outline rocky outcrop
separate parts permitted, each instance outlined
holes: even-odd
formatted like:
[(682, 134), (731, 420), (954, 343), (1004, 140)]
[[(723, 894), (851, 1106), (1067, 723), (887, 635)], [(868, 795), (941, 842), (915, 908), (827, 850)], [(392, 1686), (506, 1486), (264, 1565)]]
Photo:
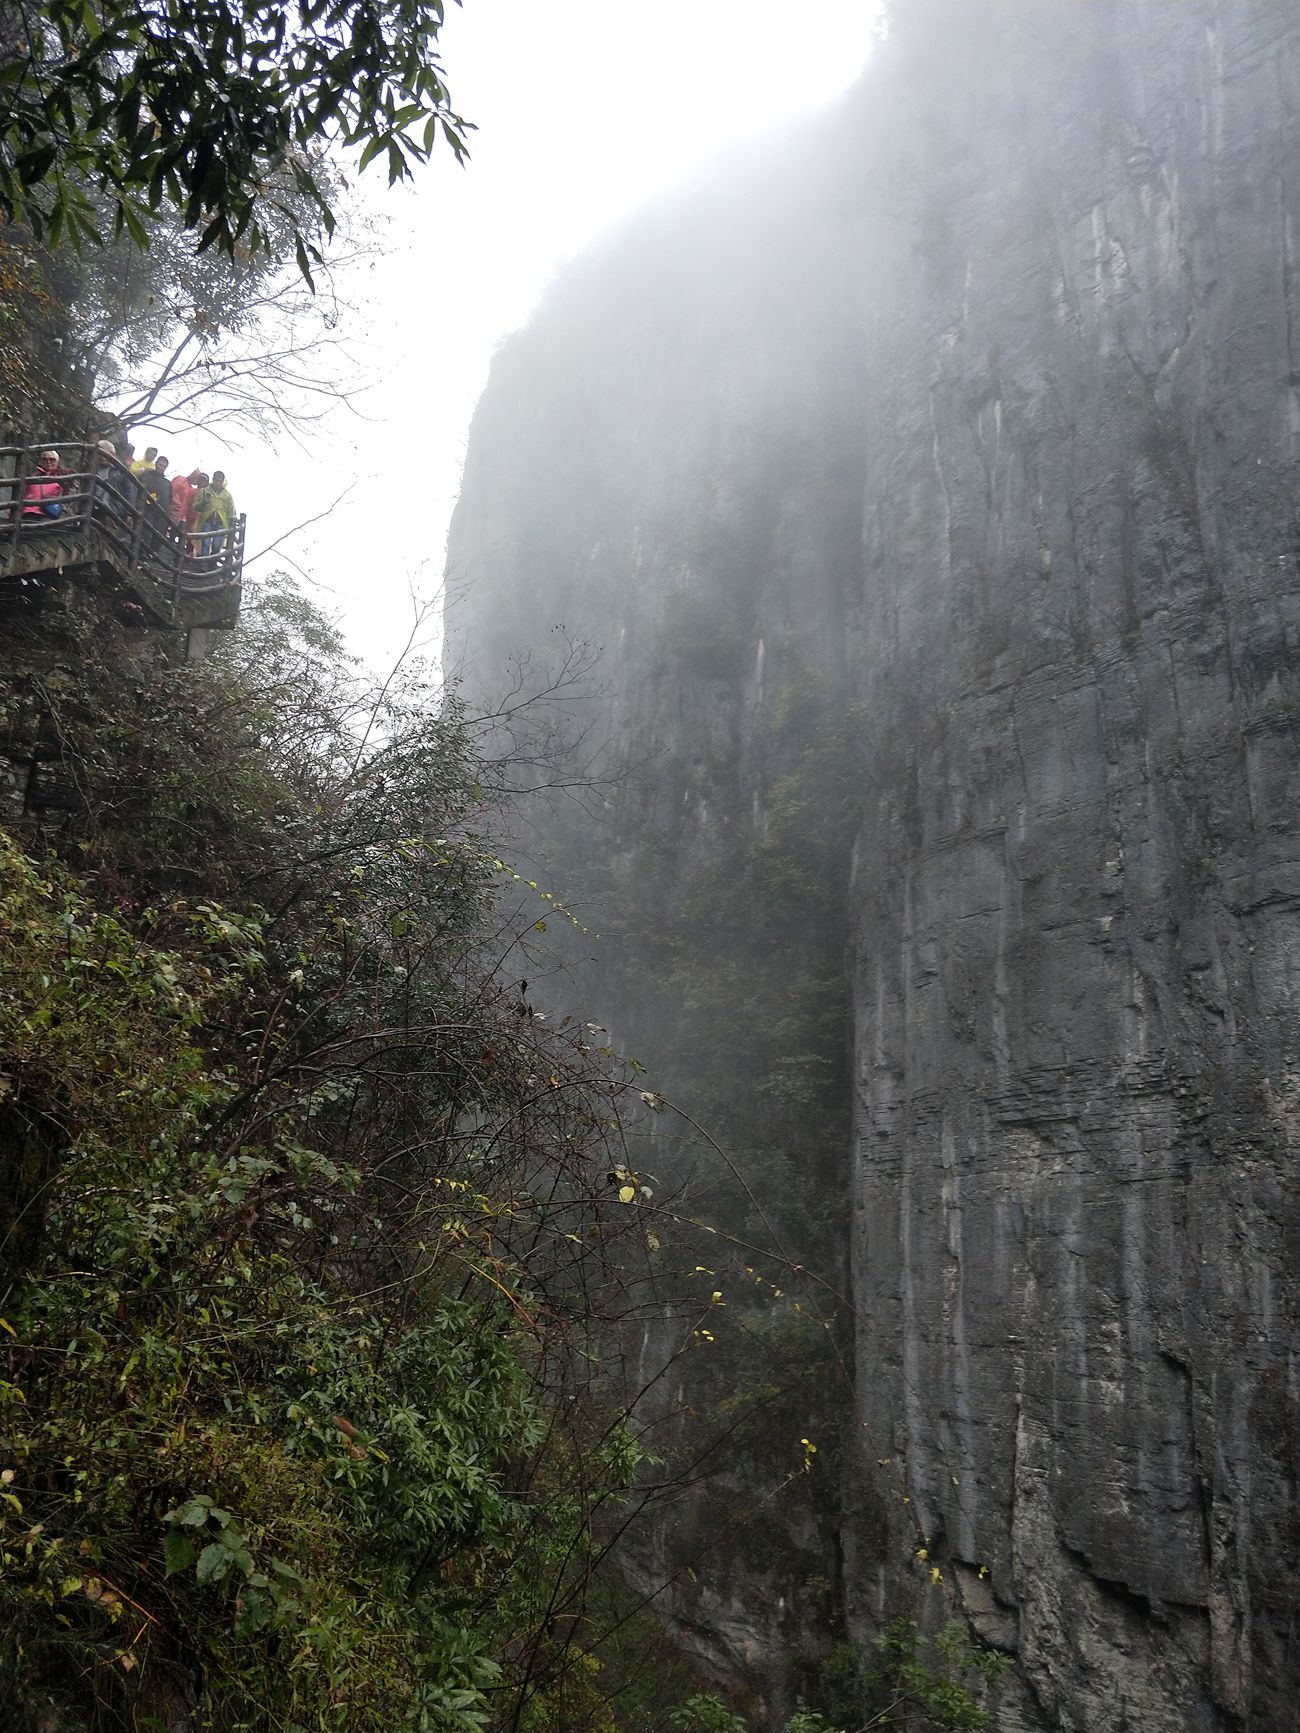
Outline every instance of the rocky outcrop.
[[(844, 1615), (858, 1640), (895, 1612), (954, 1595), (979, 1632), (1018, 1657), (999, 1725), (1096, 1733), (1271, 1732), (1300, 1726), (1296, 1159), (1300, 1132), (1300, 794), (1298, 637), (1300, 18), (1290, 0), (911, 1), (859, 89), (815, 130), (727, 171), (579, 266), (498, 360), (472, 436), (451, 564), (469, 586), (465, 625), (474, 679), (490, 685), (512, 644), (543, 645), (556, 623), (605, 643), (603, 725), (639, 774), (609, 800), (605, 846), (616, 859), (650, 834), (680, 876), (766, 817), (781, 699), (811, 668), (855, 718), (866, 816), (849, 859), (853, 1065), (851, 1219), (857, 1395), (838, 1523)], [(920, 1533), (944, 1580), (931, 1586), (912, 1560)]]

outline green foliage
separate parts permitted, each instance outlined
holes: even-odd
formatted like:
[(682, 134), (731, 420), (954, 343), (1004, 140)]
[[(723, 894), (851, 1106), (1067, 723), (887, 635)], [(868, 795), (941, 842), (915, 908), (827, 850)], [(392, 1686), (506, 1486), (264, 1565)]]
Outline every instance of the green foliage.
[[(430, 1657), (448, 1638), (441, 1610), (450, 1563), (480, 1548), (499, 1547), (524, 1518), (501, 1484), (508, 1456), (535, 1446), (539, 1426), (522, 1367), (492, 1303), (457, 1301), (415, 1274), (401, 1284), (407, 1318), (395, 1337), (391, 1310), (339, 1291), (337, 1279), (304, 1270), (304, 1238), (320, 1260), (354, 1206), (360, 1179), (282, 1133), (218, 1157), (202, 1134), (229, 1107), (238, 1076), (212, 1068), (192, 1041), (197, 1018), (243, 997), (263, 958), (239, 924), (214, 914), (196, 918), (210, 937), (197, 957), (156, 950), (6, 852), (4, 1036), (14, 1102), (26, 1113), (58, 1107), (71, 1143), (44, 1189), (44, 1262), (11, 1290), (6, 1318), (24, 1365), (0, 1408), (10, 1487), (4, 1534), (5, 1667), (22, 1692), (91, 1666), (140, 1689), (108, 1691), (126, 1714), (178, 1652), (206, 1683), (204, 1709), (216, 1727), (283, 1699), (281, 1653), (291, 1645), (290, 1700), (302, 1726), (326, 1725), (336, 1692), (347, 1690), (355, 1726), (417, 1725), (431, 1692)], [(471, 1629), (459, 1626), (461, 1709), (430, 1724), (469, 1727), (486, 1672)], [(451, 1660), (440, 1652), (433, 1678), (445, 1695)], [(309, 1212), (334, 1231), (313, 1235)]]
[(992, 1715), (981, 1699), (1011, 1665), (1009, 1656), (974, 1641), (963, 1622), (952, 1621), (928, 1643), (914, 1622), (902, 1619), (891, 1622), (874, 1642), (875, 1656), (865, 1678), (867, 1700), (873, 1707), (869, 1727), (940, 1730), (944, 1733), (975, 1733), (991, 1725)]
[(812, 1671), (805, 1694), (835, 1729), (855, 1729), (860, 1719), (859, 1710), (861, 1706), (859, 1652), (853, 1644), (841, 1637), (832, 1644), (826, 1653), (819, 1657)]
[(42, 704), (80, 798), (47, 857), (15, 836), (0, 843), (0, 1165), (8, 1204), (0, 1250), (0, 1694), (30, 1726), (50, 1713), (102, 1733), (186, 1718), (195, 1729), (333, 1729), (345, 1704), (348, 1728), (463, 1733), (559, 1704), (574, 1728), (607, 1728), (593, 1663), (571, 1639), (595, 1564), (591, 1511), (614, 1505), (636, 1474), (637, 1446), (591, 1378), (586, 1316), (618, 1317), (620, 1284), (608, 1252), (629, 1229), (605, 1182), (623, 1080), (576, 1038), (526, 1018), (493, 961), (518, 941), (493, 894), (498, 875), (466, 730), (417, 673), (376, 694), (356, 678), (330, 626), (288, 589), (271, 589), (222, 659), (140, 675), (117, 671), (109, 638), (64, 681), (58, 645), (23, 644), (0, 710), (12, 730)]
[[(666, 1704), (679, 1703), (702, 1687), (698, 1672), (678, 1646), (653, 1605), (633, 1592), (616, 1569), (603, 1570), (594, 1581), (587, 1603), (592, 1655), (599, 1668), (598, 1678), (619, 1733), (664, 1733)], [(566, 1722), (556, 1717), (544, 1731), (548, 1733)]]
[(747, 1733), (748, 1724), (744, 1717), (730, 1712), (720, 1698), (712, 1694), (695, 1694), (668, 1716), (671, 1724), (687, 1733)]
[[(313, 147), (337, 143), (357, 151), (360, 169), (382, 158), (391, 181), (404, 177), (443, 138), (458, 158), (464, 156), (466, 125), (451, 108), (436, 49), (445, 14), (443, 0), (309, 0), (291, 12), (270, 0), (198, 0), (181, 12), (165, 5), (106, 0), (92, 10), (77, 0), (49, 0), (35, 20), (8, 23), (0, 48), (0, 210), (50, 243), (95, 241), (101, 209), (107, 212), (113, 232), (146, 246), (152, 214), (165, 204), (179, 212), (185, 228), (229, 255), (266, 245), (277, 216), (288, 209), (274, 178), (283, 173), (316, 206), (327, 231), (333, 226), (326, 183)], [(298, 267), (308, 276), (314, 247), (308, 231), (291, 216)]]
[[(976, 1733), (990, 1726), (993, 1718), (983, 1699), (1010, 1665), (1010, 1657), (974, 1641), (961, 1621), (953, 1621), (928, 1642), (913, 1622), (899, 1619), (889, 1624), (873, 1642), (873, 1654), (862, 1678), (853, 1688), (853, 1703), (841, 1703), (829, 1717), (819, 1710), (801, 1707), (786, 1721), (783, 1733), (862, 1733), (876, 1729), (908, 1733)], [(668, 1715), (671, 1724), (687, 1733), (748, 1733), (750, 1723), (715, 1695), (697, 1693)]]

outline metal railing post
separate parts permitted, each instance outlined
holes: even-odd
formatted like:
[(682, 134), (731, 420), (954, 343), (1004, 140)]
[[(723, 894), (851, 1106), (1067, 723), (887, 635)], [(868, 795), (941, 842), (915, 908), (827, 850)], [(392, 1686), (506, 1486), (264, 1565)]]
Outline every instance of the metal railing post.
[(172, 599), (173, 607), (178, 606), (182, 589), (182, 572), (184, 561), (186, 544), (184, 532), (185, 524), (178, 524), (174, 530), (175, 540), (175, 548), (172, 573)]
[(128, 554), (129, 563), (133, 571), (139, 566), (140, 549), (144, 526), (144, 497), (143, 489), (137, 487), (136, 496), (133, 502), (133, 519)]
[(239, 582), (242, 575), (242, 569), (245, 541), (246, 517), (241, 513), (237, 517), (231, 538), (226, 579), (228, 584)]
[[(96, 444), (87, 446), (91, 465), (89, 489), (85, 503), (85, 520), (88, 529), (96, 526), (102, 518), (108, 515), (108, 494), (109, 486), (107, 465), (109, 460)], [(104, 479), (101, 487), (101, 475)]]
[(32, 465), (32, 452), (40, 448), (27, 447), (18, 449), (21, 460), (21, 469), (16, 468), (14, 481), (13, 516), (13, 525), (11, 535), (11, 546), (16, 547), (24, 521), (24, 506), (26, 489), (33, 479), (36, 472)]
[[(89, 529), (92, 525), (99, 452), (82, 441), (78, 446), (78, 460), (82, 465), (82, 469), (75, 478), (81, 482), (78, 492), (82, 495), (73, 519), (79, 528)], [(91, 468), (85, 468), (88, 461)]]

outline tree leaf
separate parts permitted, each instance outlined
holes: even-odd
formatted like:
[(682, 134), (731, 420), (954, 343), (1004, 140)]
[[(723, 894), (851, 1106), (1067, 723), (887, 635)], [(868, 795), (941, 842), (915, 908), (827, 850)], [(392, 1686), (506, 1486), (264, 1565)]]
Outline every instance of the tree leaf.
[(165, 1566), (165, 1575), (169, 1577), (189, 1569), (194, 1563), (196, 1555), (192, 1541), (180, 1528), (170, 1528), (165, 1533), (163, 1543)]
[(199, 1555), (197, 1569), (197, 1579), (200, 1584), (219, 1582), (228, 1574), (234, 1562), (234, 1558), (228, 1547), (222, 1541), (216, 1541), (207, 1545)]

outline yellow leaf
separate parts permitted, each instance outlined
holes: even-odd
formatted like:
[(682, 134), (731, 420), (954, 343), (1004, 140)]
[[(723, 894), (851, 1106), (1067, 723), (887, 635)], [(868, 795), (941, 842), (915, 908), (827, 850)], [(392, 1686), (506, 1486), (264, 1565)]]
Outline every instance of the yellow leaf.
[(625, 1184), (619, 1187), (618, 1195), (619, 1201), (624, 1204), (630, 1204), (635, 1200), (636, 1194), (636, 1187), (630, 1184)]

